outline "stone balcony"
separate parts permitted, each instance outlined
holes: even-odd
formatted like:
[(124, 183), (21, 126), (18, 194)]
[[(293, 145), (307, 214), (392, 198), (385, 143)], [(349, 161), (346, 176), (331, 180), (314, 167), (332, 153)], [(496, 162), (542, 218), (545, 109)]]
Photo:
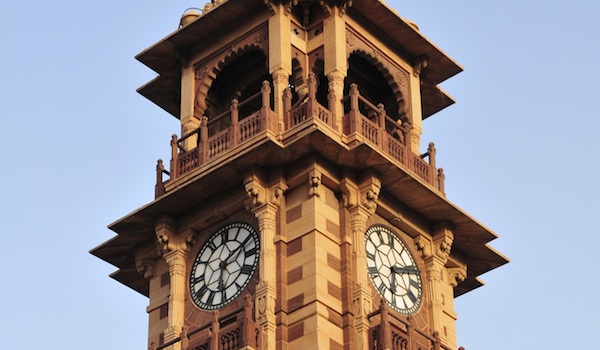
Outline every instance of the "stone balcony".
[[(267, 81), (263, 82), (261, 91), (243, 101), (233, 100), (228, 111), (210, 119), (203, 117), (198, 128), (179, 138), (174, 134), (171, 141), (172, 152), (169, 172), (165, 169), (162, 161), (158, 160), (157, 171), (156, 198), (166, 194), (191, 176), (218, 164), (226, 163), (229, 159), (269, 141), (279, 146), (275, 149), (271, 148), (266, 158), (279, 159), (277, 148), (282, 151), (312, 130), (317, 129), (338, 146), (349, 151), (363, 145), (378, 153), (413, 177), (435, 189), (439, 194), (444, 195), (444, 175), (442, 169), (436, 169), (434, 144), (430, 143), (427, 152), (423, 154), (416, 154), (410, 150), (410, 124), (401, 125), (387, 115), (382, 104), (376, 106), (361, 95), (356, 84), (351, 85), (348, 95), (342, 99), (344, 106), (344, 115), (338, 118), (332, 111), (318, 102), (316, 95), (316, 81), (312, 75), (308, 80), (308, 94), (292, 104), (292, 94), (289, 88), (284, 91), (282, 98), (284, 109), (283, 116), (278, 115), (271, 107), (272, 94), (270, 85)], [(163, 180), (163, 174), (170, 175), (167, 180)], [(332, 105), (337, 101), (331, 100), (326, 103)]]

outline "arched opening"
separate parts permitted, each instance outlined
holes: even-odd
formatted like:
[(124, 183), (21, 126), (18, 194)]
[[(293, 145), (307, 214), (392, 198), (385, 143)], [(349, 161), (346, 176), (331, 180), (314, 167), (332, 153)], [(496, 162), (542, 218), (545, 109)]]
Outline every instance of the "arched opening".
[[(386, 131), (395, 138), (404, 142), (401, 127), (402, 124), (407, 121), (405, 114), (399, 112), (403, 109), (401, 105), (402, 101), (398, 101), (396, 95), (393, 90), (383, 72), (378, 69), (367, 56), (360, 53), (352, 53), (348, 59), (348, 69), (347, 76), (344, 83), (344, 95), (347, 96), (352, 84), (357, 84), (361, 96), (371, 103), (373, 106), (384, 105), (387, 118), (383, 121)], [(375, 122), (377, 118), (377, 110), (361, 104), (360, 108), (361, 114)], [(346, 102), (345, 107), (346, 114), (349, 110), (349, 102)]]
[(314, 73), (317, 80), (317, 92), (316, 96), (317, 100), (320, 104), (326, 108), (329, 108), (328, 93), (328, 80), (324, 73), (324, 63), (322, 59), (317, 60), (312, 68), (313, 73)]
[(239, 119), (241, 120), (258, 110), (262, 107), (260, 96), (254, 96), (261, 91), (262, 82), (266, 80), (272, 83), (272, 77), (268, 74), (267, 57), (261, 50), (254, 50), (246, 53), (234, 59), (221, 69), (212, 83), (206, 97), (206, 109), (204, 114), (208, 119), (208, 135), (213, 135), (227, 128), (231, 125), (231, 119), (228, 113), (233, 99), (237, 99), (239, 103)]

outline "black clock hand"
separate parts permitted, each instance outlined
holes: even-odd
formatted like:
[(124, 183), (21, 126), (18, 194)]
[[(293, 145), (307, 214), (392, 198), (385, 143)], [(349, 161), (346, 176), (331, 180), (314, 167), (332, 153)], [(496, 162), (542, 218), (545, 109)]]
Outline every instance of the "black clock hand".
[(391, 270), (392, 271), (391, 278), (391, 284), (390, 289), (393, 294), (397, 293), (396, 292), (396, 274), (393, 266)]
[(223, 278), (223, 272), (227, 265), (226, 261), (221, 261), (219, 265), (220, 274), (219, 281), (218, 289), (222, 291), (223, 290), (225, 289), (225, 286)]
[(419, 271), (416, 267), (399, 267), (393, 266), (392, 268), (392, 272), (397, 273), (420, 273), (420, 269)]
[(245, 239), (240, 245), (237, 249), (230, 253), (228, 257), (225, 260), (226, 264), (225, 266), (229, 265), (229, 264), (237, 259), (242, 250), (244, 250), (244, 248), (245, 244), (249, 241), (252, 236), (250, 235), (248, 235)]

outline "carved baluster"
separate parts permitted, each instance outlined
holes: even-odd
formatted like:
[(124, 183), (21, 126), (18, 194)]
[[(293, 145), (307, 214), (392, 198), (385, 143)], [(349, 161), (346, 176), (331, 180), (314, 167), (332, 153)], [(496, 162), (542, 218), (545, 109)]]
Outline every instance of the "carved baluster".
[(184, 325), (182, 328), (181, 335), (180, 333), (181, 343), (181, 350), (188, 350), (189, 344), (188, 328)]
[(386, 131), (385, 125), (386, 119), (386, 113), (385, 106), (381, 103), (377, 105), (378, 109), (377, 114), (379, 131), (378, 129), (378, 143), (382, 148), (385, 147), (383, 142)]
[(283, 94), (284, 116), (284, 131), (292, 127), (291, 114), (291, 109), (292, 95), (291, 90), (289, 87), (284, 90)]
[(308, 77), (308, 88), (307, 111), (307, 118), (313, 118), (318, 117), (318, 108), (316, 104), (316, 79), (315, 74), (311, 72)]
[(247, 292), (244, 297), (245, 302), (244, 309), (244, 313), (242, 329), (242, 346), (246, 347), (247, 346), (251, 347), (256, 348), (256, 328), (255, 323), (253, 319), (253, 301), (252, 296)]
[(198, 165), (201, 165), (205, 163), (207, 159), (208, 136), (208, 119), (205, 115), (201, 118), (200, 133), (200, 140), (199, 144), (197, 148), (198, 152)]
[(261, 118), (261, 125), (259, 128), (261, 131), (265, 129), (272, 130), (270, 131), (276, 132), (274, 125), (276, 125), (276, 121), (272, 117), (273, 113), (269, 113), (270, 109), (271, 111), (270, 104), (271, 88), (269, 82), (265, 80), (262, 84), (261, 93), (262, 99)]
[(157, 160), (156, 173), (156, 179), (155, 194), (155, 198), (157, 198), (165, 193), (165, 188), (163, 182), (163, 178), (162, 176), (164, 171), (164, 167), (162, 159)]
[(238, 105), (239, 103), (237, 99), (232, 99), (230, 107), (231, 120), (230, 133), (230, 140), (232, 148), (238, 145), (240, 141), (239, 124), (239, 114)]
[(214, 311), (212, 315), (212, 321), (210, 339), (210, 350), (219, 350), (220, 326), (219, 319), (219, 313), (218, 311)]
[(435, 173), (436, 165), (436, 150), (435, 146), (433, 142), (430, 142), (428, 146), (429, 162), (430, 167), (429, 171), (430, 183), (435, 184), (434, 180), (436, 175)]
[(349, 133), (357, 132), (361, 129), (360, 124), (361, 126), (361, 120), (359, 108), (359, 92), (357, 84), (353, 83), (350, 88), (349, 94), (350, 98), (350, 128)]
[(378, 348), (382, 350), (387, 350), (391, 348), (391, 331), (390, 324), (389, 311), (384, 299), (382, 298), (380, 306), (380, 319), (381, 319), (379, 327)]
[(412, 162), (412, 152), (410, 146), (411, 146), (410, 139), (410, 131), (412, 127), (412, 125), (408, 122), (406, 122), (402, 125), (404, 126), (403, 131), (403, 142), (405, 146), (405, 150), (403, 156), (403, 163), (409, 167), (409, 169), (412, 169), (411, 160)]
[(407, 326), (407, 338), (408, 338), (406, 350), (412, 350), (413, 348), (412, 343), (413, 345), (414, 339), (414, 338), (413, 317), (410, 314), (407, 318), (408, 323)]
[(170, 142), (171, 146), (172, 153), (171, 158), (171, 177), (172, 179), (176, 179), (179, 172), (178, 165), (178, 140), (177, 135), (173, 134)]
[(441, 341), (439, 335), (440, 334), (436, 331), (434, 331), (433, 334), (433, 338), (434, 338), (432, 342), (433, 346), (433, 350), (441, 350)]
[(445, 176), (443, 168), (439, 168), (437, 172), (437, 178), (438, 182), (437, 183), (437, 187), (439, 191), (445, 194)]

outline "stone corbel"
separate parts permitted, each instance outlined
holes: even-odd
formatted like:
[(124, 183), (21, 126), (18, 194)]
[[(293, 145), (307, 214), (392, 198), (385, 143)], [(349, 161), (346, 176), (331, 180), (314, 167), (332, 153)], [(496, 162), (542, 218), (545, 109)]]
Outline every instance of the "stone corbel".
[(286, 15), (290, 15), (288, 14), (292, 13), (294, 7), (298, 5), (299, 1), (298, 0), (294, 0), (289, 3), (289, 4), (285, 6), (285, 11)]
[(428, 57), (426, 56), (422, 56), (417, 59), (416, 62), (413, 67), (414, 71), (413, 73), (415, 77), (419, 77), (424, 69), (428, 66)]
[(358, 190), (357, 186), (346, 177), (344, 177), (341, 182), (340, 186), (340, 190), (342, 199), (343, 206), (348, 209), (357, 205)]
[(328, 6), (324, 0), (321, 0), (319, 3), (323, 11), (326, 15), (327, 17), (331, 16), (332, 12), (331, 8)]
[(270, 203), (275, 204), (273, 205), (280, 206), (281, 202), (284, 197), (284, 193), (288, 190), (288, 186), (285, 183), (281, 182), (271, 187), (270, 193), (271, 193)]
[(378, 197), (381, 189), (381, 182), (377, 176), (373, 173), (369, 173), (361, 183), (359, 186), (360, 196), (360, 203), (370, 214), (374, 214), (376, 210), (377, 206)]
[(246, 209), (251, 212), (255, 209), (266, 203), (266, 195), (267, 189), (259, 178), (256, 170), (251, 170), (244, 178), (244, 184), (248, 199), (246, 199), (244, 204)]
[(340, 17), (343, 17), (347, 12), (350, 7), (352, 7), (353, 3), (353, 1), (351, 0), (347, 0), (342, 6), (340, 9)]
[(182, 234), (177, 234), (174, 220), (168, 216), (163, 216), (155, 223), (155, 231), (157, 239), (157, 249), (160, 256), (163, 256), (170, 252), (177, 251), (188, 252), (191, 247), (194, 243), (196, 235), (191, 229)]
[(271, 15), (277, 14), (276, 13), (276, 7), (274, 3), (273, 5), (273, 2), (269, 0), (264, 0), (264, 3), (269, 11), (270, 11)]
[(431, 257), (432, 255), (432, 242), (423, 236), (419, 236), (414, 239), (414, 240), (417, 250), (420, 254), (423, 259), (427, 259)]
[(154, 277), (155, 269), (155, 261), (151, 260), (144, 259), (136, 261), (136, 268), (137, 272), (141, 274), (146, 279), (150, 279)]
[(311, 196), (315, 196), (320, 197), (321, 174), (321, 173), (316, 169), (314, 167), (308, 174), (309, 182), (308, 180), (309, 186), (309, 195)]
[(455, 288), (463, 281), (465, 280), (467, 276), (467, 272), (466, 268), (460, 267), (455, 267), (453, 268), (449, 268), (447, 269), (448, 277), (448, 281), (451, 286)]
[(446, 262), (451, 252), (451, 248), (453, 243), (454, 237), (452, 230), (453, 228), (451, 224), (447, 222), (438, 223), (434, 229), (434, 234), (433, 238), (434, 242), (434, 254), (439, 258)]

